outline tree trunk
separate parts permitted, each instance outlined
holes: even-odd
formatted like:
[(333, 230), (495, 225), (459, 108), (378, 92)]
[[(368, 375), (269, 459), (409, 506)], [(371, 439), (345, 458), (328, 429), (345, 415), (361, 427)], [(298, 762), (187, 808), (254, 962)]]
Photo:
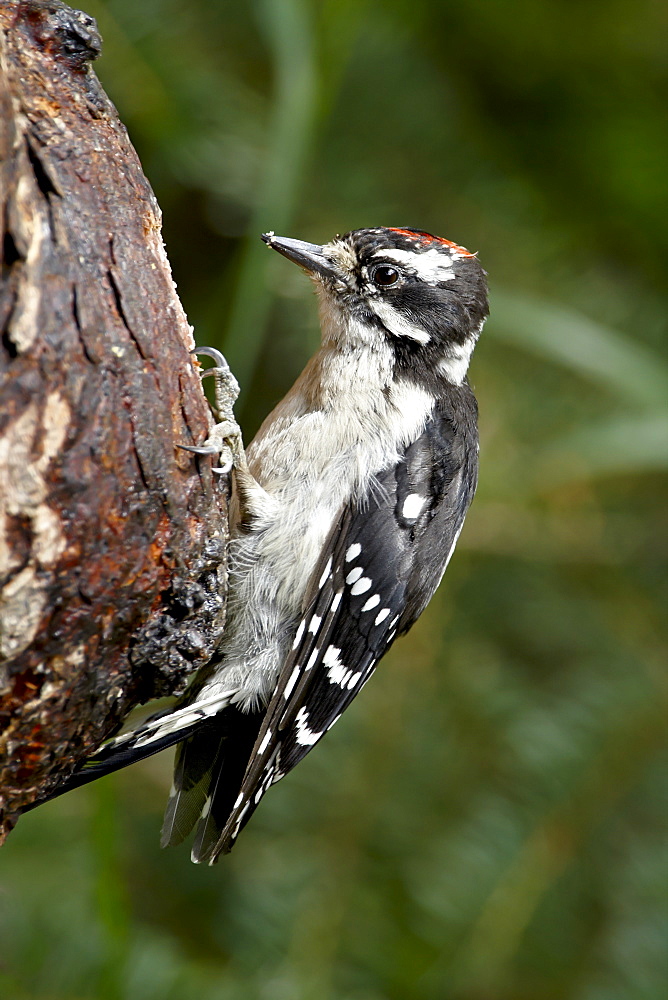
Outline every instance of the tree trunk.
[(203, 442), (212, 421), (192, 356), (193, 336), (177, 296), (162, 242), (160, 211), (122, 124), (89, 65), (101, 50), (95, 20), (54, 0), (0, 0), (0, 200), (3, 243), (0, 289), (0, 773), (2, 831), (9, 830), (24, 807), (44, 796), (141, 701), (182, 691), (191, 672), (207, 662), (220, 639), (224, 622), (227, 482), (212, 476), (210, 459), (195, 459), (177, 444)]

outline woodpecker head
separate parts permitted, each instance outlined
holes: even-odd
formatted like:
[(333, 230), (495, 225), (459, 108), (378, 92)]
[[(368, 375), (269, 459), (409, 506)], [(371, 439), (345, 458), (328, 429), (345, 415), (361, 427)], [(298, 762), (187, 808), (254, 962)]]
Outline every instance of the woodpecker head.
[(375, 228), (352, 231), (322, 246), (264, 233), (262, 238), (267, 244), (305, 269), (316, 282), (321, 296), (323, 321), (323, 342), (379, 344), (390, 343), (395, 359), (395, 371), (420, 380), (461, 384), (465, 377), (471, 354), (488, 312), (485, 273), (474, 254), (451, 241), (412, 229)]

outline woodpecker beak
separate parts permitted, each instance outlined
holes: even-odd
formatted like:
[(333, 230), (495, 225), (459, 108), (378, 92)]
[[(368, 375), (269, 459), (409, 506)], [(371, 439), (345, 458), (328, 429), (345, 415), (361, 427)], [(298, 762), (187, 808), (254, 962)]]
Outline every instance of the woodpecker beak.
[(341, 280), (341, 275), (330, 258), (325, 251), (325, 247), (294, 239), (275, 236), (272, 232), (261, 235), (262, 240), (285, 257), (299, 265), (311, 274), (317, 274), (330, 279)]

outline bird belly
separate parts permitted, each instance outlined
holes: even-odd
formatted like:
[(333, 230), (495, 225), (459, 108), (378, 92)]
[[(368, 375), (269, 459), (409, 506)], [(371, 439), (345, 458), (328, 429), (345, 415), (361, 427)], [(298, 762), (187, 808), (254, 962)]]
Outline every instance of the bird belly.
[(318, 408), (285, 421), (283, 428), (276, 420), (271, 440), (264, 439), (248, 448), (249, 469), (272, 500), (246, 534), (238, 534), (231, 542), (229, 575), (228, 622), (220, 650), (222, 665), (206, 685), (199, 698), (215, 689), (236, 691), (230, 700), (248, 710), (268, 701), (286, 657), (307, 598), (310, 580), (337, 516), (346, 503), (361, 501), (373, 492), (373, 476), (397, 461), (408, 443), (422, 432), (431, 409), (431, 396), (409, 386), (396, 389), (393, 395), (366, 394), (358, 389), (356, 406), (342, 407), (342, 416)]

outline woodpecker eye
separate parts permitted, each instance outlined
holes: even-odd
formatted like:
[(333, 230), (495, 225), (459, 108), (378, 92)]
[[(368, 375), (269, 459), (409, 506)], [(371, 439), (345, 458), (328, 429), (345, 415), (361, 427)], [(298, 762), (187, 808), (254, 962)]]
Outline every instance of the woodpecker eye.
[(400, 274), (397, 268), (389, 265), (381, 265), (375, 268), (372, 274), (372, 279), (374, 283), (380, 286), (389, 286), (394, 284), (399, 280)]

